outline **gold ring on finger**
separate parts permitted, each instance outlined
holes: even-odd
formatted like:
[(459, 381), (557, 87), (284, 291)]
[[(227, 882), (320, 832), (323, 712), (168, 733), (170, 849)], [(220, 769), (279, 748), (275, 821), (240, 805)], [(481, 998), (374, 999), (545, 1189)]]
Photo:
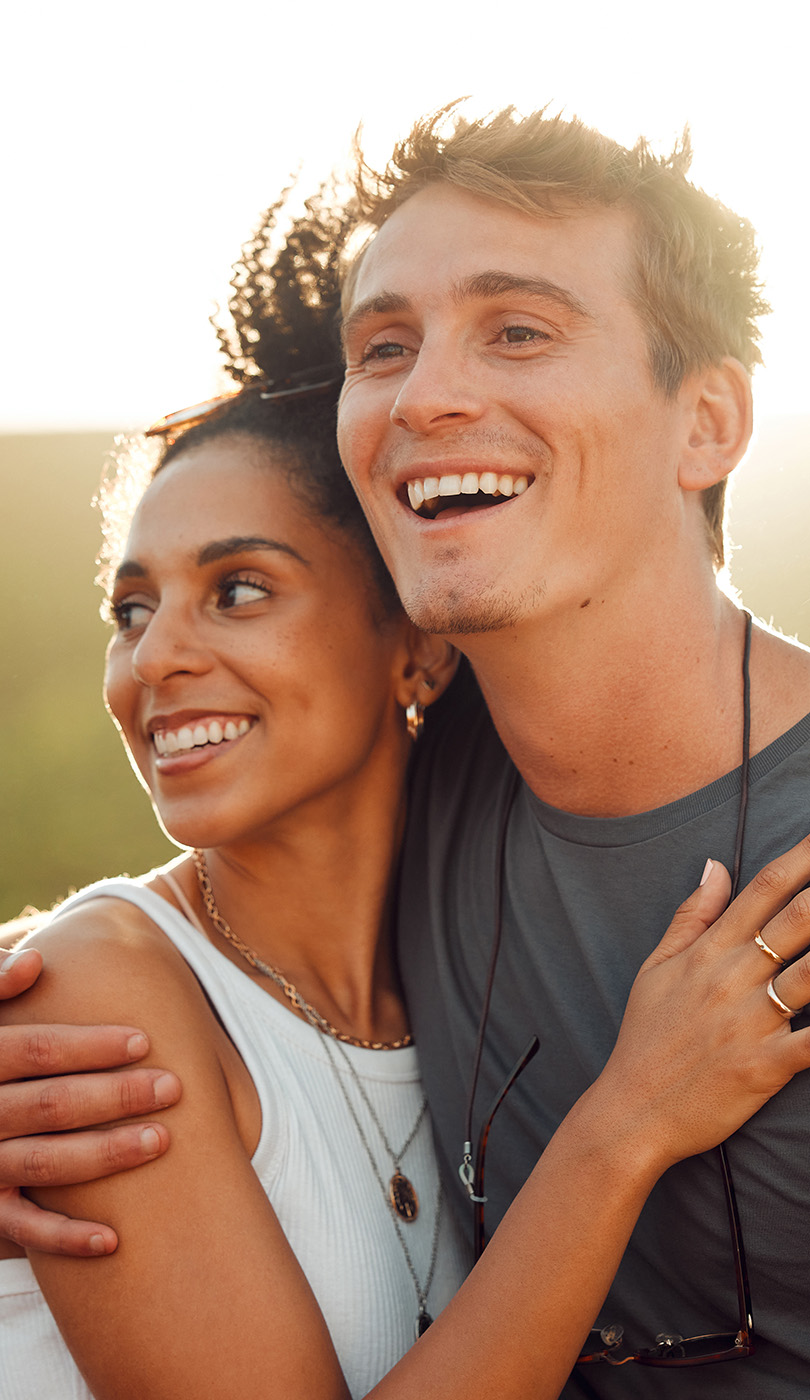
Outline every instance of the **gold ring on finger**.
[(759, 932), (754, 935), (754, 942), (770, 959), (780, 967), (784, 966), (786, 961), (766, 943)]
[(798, 1010), (792, 1009), (782, 1001), (775, 989), (774, 984), (774, 977), (767, 983), (766, 992), (771, 1002), (780, 1015), (787, 1020), (799, 1014)]

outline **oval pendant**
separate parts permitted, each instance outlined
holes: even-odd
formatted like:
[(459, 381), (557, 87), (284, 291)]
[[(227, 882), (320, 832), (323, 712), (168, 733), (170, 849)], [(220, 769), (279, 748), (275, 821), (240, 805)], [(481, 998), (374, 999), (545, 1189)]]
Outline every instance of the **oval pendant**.
[(419, 1210), (419, 1203), (417, 1194), (410, 1180), (397, 1170), (391, 1179), (389, 1185), (389, 1200), (398, 1217), (407, 1223), (411, 1223), (417, 1218)]
[(432, 1324), (433, 1320), (426, 1309), (422, 1309), (419, 1313), (417, 1317), (415, 1329), (415, 1336), (417, 1341), (425, 1333)]

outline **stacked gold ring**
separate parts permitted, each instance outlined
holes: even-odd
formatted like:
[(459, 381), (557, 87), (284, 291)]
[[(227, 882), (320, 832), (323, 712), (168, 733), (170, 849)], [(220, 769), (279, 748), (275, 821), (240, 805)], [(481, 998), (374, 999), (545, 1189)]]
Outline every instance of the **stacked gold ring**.
[(766, 991), (768, 996), (774, 1007), (783, 1018), (790, 1019), (798, 1014), (797, 1010), (791, 1008), (784, 1003), (779, 996), (774, 987), (774, 979), (772, 978), (767, 984)]
[(754, 942), (767, 956), (781, 968), (785, 965), (785, 960), (766, 943), (759, 932), (754, 935)]

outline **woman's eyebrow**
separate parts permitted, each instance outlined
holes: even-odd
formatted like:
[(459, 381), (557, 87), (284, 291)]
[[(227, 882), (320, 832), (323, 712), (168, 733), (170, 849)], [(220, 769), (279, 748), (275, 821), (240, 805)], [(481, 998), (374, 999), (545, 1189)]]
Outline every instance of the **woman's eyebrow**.
[(146, 569), (137, 560), (123, 560), (116, 570), (114, 577), (114, 583), (124, 579), (133, 578), (142, 578), (146, 576)]
[(196, 556), (198, 565), (206, 565), (227, 557), (245, 552), (262, 551), (280, 552), (294, 559), (309, 568), (311, 565), (309, 561), (291, 546), (283, 542), (259, 536), (232, 536), (224, 539), (213, 541), (201, 548)]
[[(232, 556), (248, 552), (267, 551), (284, 554), (311, 569), (311, 563), (291, 546), (283, 542), (260, 536), (233, 536), (220, 540), (212, 541), (200, 549), (195, 557), (195, 563), (199, 566), (204, 566)], [(115, 581), (136, 578), (146, 578), (148, 569), (136, 559), (124, 559), (115, 571)]]

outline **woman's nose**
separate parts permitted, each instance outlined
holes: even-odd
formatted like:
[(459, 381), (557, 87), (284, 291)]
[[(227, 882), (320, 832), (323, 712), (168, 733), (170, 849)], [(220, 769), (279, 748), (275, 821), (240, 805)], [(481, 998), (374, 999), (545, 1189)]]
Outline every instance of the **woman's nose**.
[(159, 604), (137, 642), (132, 655), (132, 666), (135, 679), (145, 685), (159, 685), (175, 674), (198, 674), (207, 670), (209, 663), (208, 653), (199, 638), (193, 620), (186, 611)]

